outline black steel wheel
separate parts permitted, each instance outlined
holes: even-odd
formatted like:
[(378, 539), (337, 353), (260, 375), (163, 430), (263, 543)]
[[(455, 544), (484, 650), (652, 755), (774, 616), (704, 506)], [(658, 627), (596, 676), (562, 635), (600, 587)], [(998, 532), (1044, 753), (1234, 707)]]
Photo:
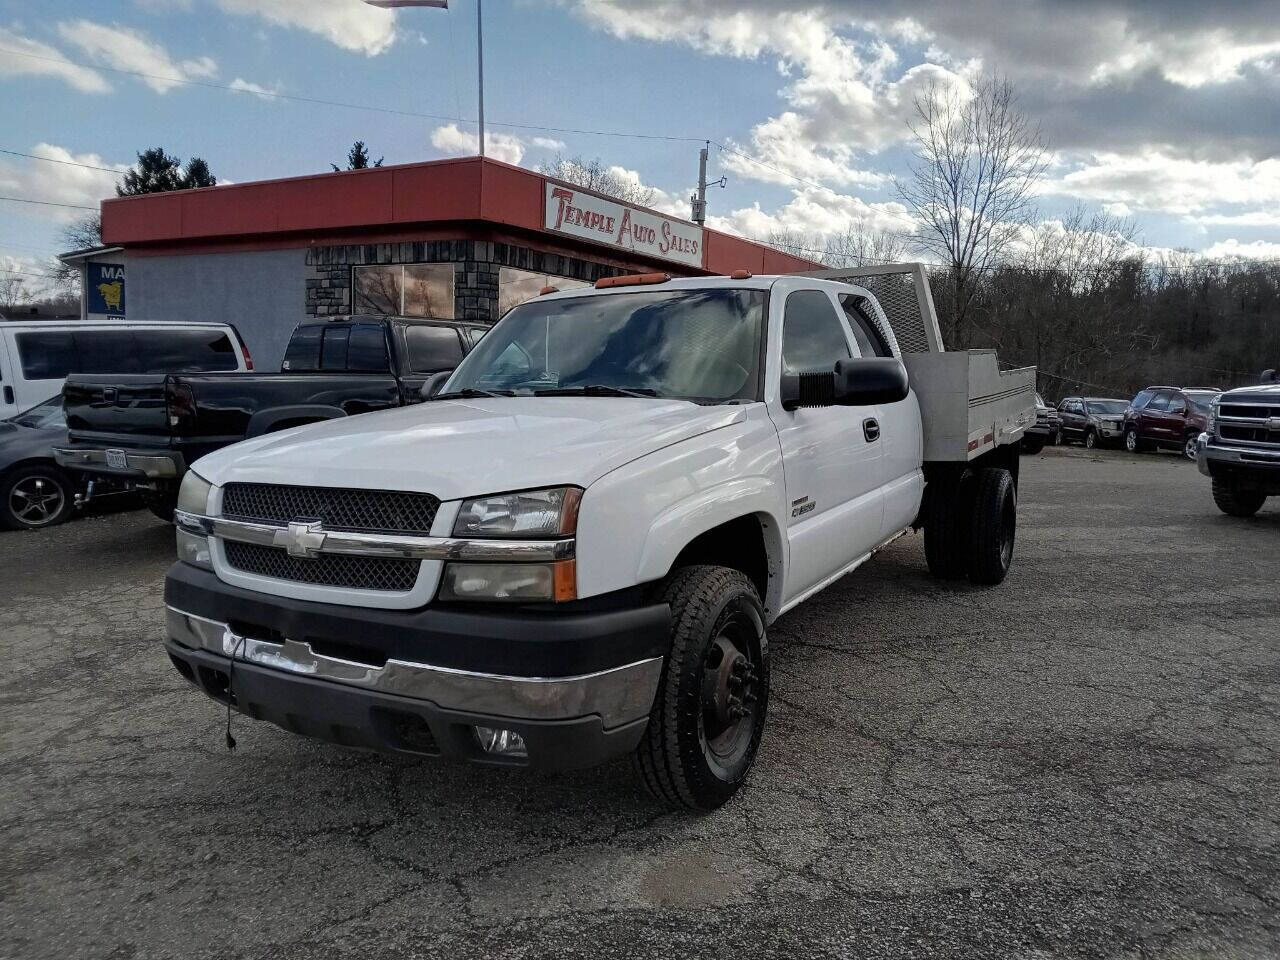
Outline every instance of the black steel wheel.
[(1005, 579), (1012, 563), (1016, 530), (1016, 488), (1010, 471), (1002, 468), (984, 468), (977, 471), (974, 478), (975, 492), (971, 519), (972, 525), (969, 540), (969, 557), (968, 570), (971, 581), (981, 585), (997, 585)]
[(17, 469), (0, 480), (0, 525), (10, 529), (38, 529), (54, 525), (63, 521), (71, 514), (73, 507), (72, 483), (64, 473), (54, 465), (37, 464)]
[(769, 678), (764, 611), (754, 585), (744, 573), (728, 568), (701, 564), (676, 571), (665, 582), (662, 595), (671, 607), (671, 649), (665, 664), (645, 734), (635, 752), (635, 763), (643, 783), (654, 797), (670, 805), (703, 812), (717, 808), (731, 798), (745, 780), (757, 752), (767, 713)]

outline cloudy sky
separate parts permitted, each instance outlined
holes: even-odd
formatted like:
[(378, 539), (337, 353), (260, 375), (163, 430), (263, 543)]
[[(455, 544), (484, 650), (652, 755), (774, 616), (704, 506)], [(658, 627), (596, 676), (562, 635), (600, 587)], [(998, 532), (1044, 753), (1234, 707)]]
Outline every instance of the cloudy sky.
[[(1280, 21), (1274, 2), (1182, 0), (972, 0), (968, 3), (765, 0), (490, 0), (485, 11), (489, 153), (531, 167), (560, 153), (600, 158), (659, 190), (659, 206), (685, 216), (701, 139), (713, 140), (711, 174), (730, 182), (709, 196), (712, 225), (757, 238), (777, 229), (838, 232), (851, 220), (903, 230), (892, 181), (908, 162), (907, 124), (914, 96), (931, 83), (956, 85), (993, 68), (1014, 80), (1025, 109), (1041, 123), (1053, 156), (1040, 199), (1041, 216), (1051, 220), (1076, 202), (1134, 219), (1146, 245), (1190, 248), (1210, 254), (1280, 258)], [(1, 145), (0, 234), (0, 268), (39, 277), (42, 259), (61, 249), (60, 228), (112, 193), (113, 181), (139, 150), (159, 144), (180, 157), (203, 156), (220, 179), (238, 182), (322, 171), (359, 137), (390, 164), (471, 153), (475, 148), (474, 0), (450, 0), (450, 10), (383, 11), (343, 0), (0, 0), (0, 96), (6, 105)]]

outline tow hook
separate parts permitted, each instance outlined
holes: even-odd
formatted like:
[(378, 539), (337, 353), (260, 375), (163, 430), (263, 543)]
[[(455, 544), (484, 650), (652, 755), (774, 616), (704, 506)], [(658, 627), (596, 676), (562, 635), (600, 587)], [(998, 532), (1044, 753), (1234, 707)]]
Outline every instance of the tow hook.
[(96, 481), (90, 480), (87, 484), (85, 492), (75, 494), (73, 499), (74, 505), (77, 509), (82, 509), (88, 505), (93, 498), (95, 485)]

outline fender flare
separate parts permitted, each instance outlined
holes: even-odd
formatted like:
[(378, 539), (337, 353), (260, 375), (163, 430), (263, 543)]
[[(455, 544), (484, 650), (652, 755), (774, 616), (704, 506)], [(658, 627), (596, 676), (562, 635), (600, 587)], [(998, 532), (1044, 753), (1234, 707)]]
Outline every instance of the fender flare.
[(292, 420), (304, 420), (313, 422), (338, 418), (347, 416), (345, 411), (336, 406), (319, 404), (303, 404), (269, 408), (255, 413), (249, 418), (246, 430), (246, 440), (275, 431), (278, 424)]
[(786, 558), (785, 521), (779, 521), (775, 499), (778, 492), (766, 477), (754, 476), (733, 479), (701, 490), (671, 505), (654, 519), (647, 533), (639, 559), (636, 582), (648, 582), (665, 576), (684, 548), (702, 534), (731, 521), (750, 515), (760, 522), (770, 573), (770, 596), (763, 599), (768, 609), (776, 609), (780, 602)]

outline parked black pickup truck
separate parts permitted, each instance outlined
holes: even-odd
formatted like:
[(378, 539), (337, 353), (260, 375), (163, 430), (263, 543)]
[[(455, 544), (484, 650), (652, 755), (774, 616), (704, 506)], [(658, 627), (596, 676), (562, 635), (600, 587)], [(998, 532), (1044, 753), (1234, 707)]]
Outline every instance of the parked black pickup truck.
[(452, 369), (488, 329), (486, 325), (429, 319), (374, 316), (354, 316), (302, 323), (294, 330), (279, 374), (243, 372), (153, 375), (69, 375), (62, 393), (69, 434), (69, 444), (54, 449), (58, 464), (69, 470), (124, 479), (141, 490), (155, 515), (170, 519), (181, 478), (191, 463), (214, 450), (251, 437), (309, 423), (418, 402), (423, 385), (433, 374)]

